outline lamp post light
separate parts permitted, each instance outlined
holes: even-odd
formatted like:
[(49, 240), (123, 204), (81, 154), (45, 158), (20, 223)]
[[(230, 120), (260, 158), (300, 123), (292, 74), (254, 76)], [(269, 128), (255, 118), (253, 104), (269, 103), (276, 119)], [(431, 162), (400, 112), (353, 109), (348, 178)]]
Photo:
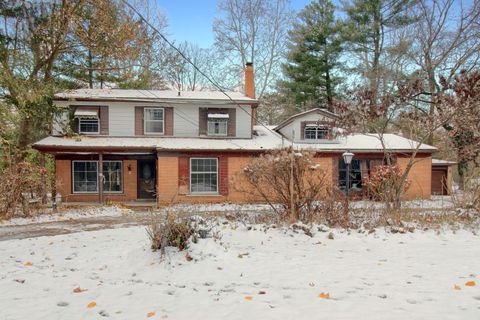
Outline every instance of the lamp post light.
[(354, 156), (354, 154), (349, 151), (347, 151), (342, 154), (342, 155), (344, 162), (345, 163), (347, 167), (346, 178), (346, 193), (347, 199), (349, 195), (350, 183), (350, 168), (351, 162)]

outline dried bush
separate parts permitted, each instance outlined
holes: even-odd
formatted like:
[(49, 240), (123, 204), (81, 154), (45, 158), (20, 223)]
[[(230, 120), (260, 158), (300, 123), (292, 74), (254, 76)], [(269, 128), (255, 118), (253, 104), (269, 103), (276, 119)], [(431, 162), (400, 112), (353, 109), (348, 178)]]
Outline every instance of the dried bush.
[(161, 250), (162, 256), (165, 252), (165, 247), (176, 247), (181, 251), (187, 248), (191, 236), (194, 235), (195, 229), (186, 218), (178, 218), (177, 215), (171, 212), (167, 212), (165, 216), (159, 213), (152, 213), (150, 222), (147, 228), (147, 233), (151, 242), (151, 247), (153, 251)]
[(19, 209), (24, 217), (30, 215), (32, 207), (38, 204), (36, 197), (42, 193), (43, 189), (43, 184), (42, 179), (47, 173), (45, 168), (33, 164), (25, 161), (23, 161), (16, 164), (12, 164), (1, 173), (0, 178), (1, 182), (0, 187), (0, 219), (8, 219), (17, 214)]
[(480, 170), (472, 170), (471, 172), (464, 176), (464, 190), (459, 193), (452, 193), (452, 200), (456, 208), (460, 208), (473, 210), (480, 214)]
[(270, 152), (253, 159), (236, 178), (233, 184), (236, 189), (247, 194), (257, 201), (261, 200), (269, 204), (273, 211), (284, 221), (294, 222), (298, 221), (309, 222), (316, 219), (325, 212), (325, 205), (323, 201), (332, 196), (332, 185), (325, 172), (315, 160), (315, 152), (307, 151), (295, 151), (290, 148)]
[(367, 196), (376, 201), (382, 201), (388, 204), (395, 202), (398, 194), (407, 191), (410, 185), (410, 181), (403, 182), (403, 173), (398, 165), (381, 165), (373, 167), (371, 174), (364, 179), (363, 183), (366, 188)]

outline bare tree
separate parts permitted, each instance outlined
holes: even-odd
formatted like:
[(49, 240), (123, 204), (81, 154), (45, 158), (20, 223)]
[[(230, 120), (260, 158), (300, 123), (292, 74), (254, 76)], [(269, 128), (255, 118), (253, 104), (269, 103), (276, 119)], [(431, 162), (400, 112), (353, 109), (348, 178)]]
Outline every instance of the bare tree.
[[(426, 78), (428, 86), (427, 94), (424, 98), (432, 119), (437, 108), (435, 94), (442, 89), (439, 80), (442, 74), (448, 83), (461, 69), (470, 70), (478, 65), (480, 57), (480, 29), (478, 25), (480, 14), (480, 3), (476, 1), (468, 7), (462, 0), (419, 0), (417, 4), (412, 10), (412, 14), (417, 15), (418, 20), (410, 29), (413, 41), (413, 49), (410, 54), (412, 61), (422, 72), (421, 78)], [(428, 139), (428, 143), (433, 143), (433, 129), (432, 134)], [(428, 125), (433, 126), (429, 121)]]
[(256, 75), (255, 83), (257, 96), (261, 98), (275, 83), (281, 73), (281, 63), (286, 51), (287, 30), (293, 20), (293, 14), (289, 0), (220, 0), (218, 6), (220, 14), (215, 18), (213, 29), (215, 36), (215, 47), (221, 53), (226, 65), (232, 66), (228, 71), (237, 77), (248, 61), (254, 63)]

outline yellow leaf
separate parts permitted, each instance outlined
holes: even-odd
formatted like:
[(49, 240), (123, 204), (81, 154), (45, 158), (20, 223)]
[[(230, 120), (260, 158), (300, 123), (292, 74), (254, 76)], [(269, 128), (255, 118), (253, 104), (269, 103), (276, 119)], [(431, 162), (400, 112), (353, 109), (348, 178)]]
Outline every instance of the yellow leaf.
[(24, 264), (26, 266), (32, 266), (33, 264), (33, 263), (29, 261)]
[(251, 296), (246, 296), (243, 298), (247, 301), (249, 301), (253, 300), (253, 297)]
[(97, 305), (95, 301), (91, 302), (87, 305), (87, 308), (91, 309), (92, 308), (96, 307), (96, 305)]
[(325, 293), (323, 292), (319, 294), (319, 298), (324, 299), (330, 299), (330, 295), (329, 293)]
[(150, 312), (146, 314), (148, 315), (147, 316), (148, 318), (151, 317), (155, 316), (155, 312)]
[(461, 290), (461, 287), (460, 286), (455, 284), (454, 287), (455, 290)]
[(475, 286), (476, 285), (475, 281), (469, 281), (464, 284), (467, 286)]
[(79, 287), (77, 287), (73, 289), (74, 294), (75, 293), (79, 293), (87, 291), (87, 289), (82, 289)]

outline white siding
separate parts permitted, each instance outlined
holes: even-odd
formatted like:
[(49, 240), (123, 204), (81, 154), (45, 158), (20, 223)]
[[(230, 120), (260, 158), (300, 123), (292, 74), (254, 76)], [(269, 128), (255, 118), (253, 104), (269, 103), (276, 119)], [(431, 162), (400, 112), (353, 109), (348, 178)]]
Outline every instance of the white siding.
[(109, 135), (114, 136), (131, 136), (135, 135), (134, 127), (135, 123), (135, 106), (131, 104), (123, 103), (111, 103), (109, 106)]
[(306, 121), (324, 121), (332, 120), (327, 117), (316, 113), (309, 113), (311, 114), (306, 114), (295, 119), (290, 123), (280, 129), (280, 133), (285, 136), (288, 140), (292, 141), (297, 142), (301, 141), (301, 122)]
[(174, 136), (185, 137), (194, 137), (199, 135), (199, 106), (189, 105), (183, 105), (174, 107)]
[(251, 106), (247, 105), (242, 105), (241, 108), (237, 107), (236, 114), (236, 137), (241, 138), (251, 138), (252, 128), (252, 122), (251, 118), (252, 110)]

